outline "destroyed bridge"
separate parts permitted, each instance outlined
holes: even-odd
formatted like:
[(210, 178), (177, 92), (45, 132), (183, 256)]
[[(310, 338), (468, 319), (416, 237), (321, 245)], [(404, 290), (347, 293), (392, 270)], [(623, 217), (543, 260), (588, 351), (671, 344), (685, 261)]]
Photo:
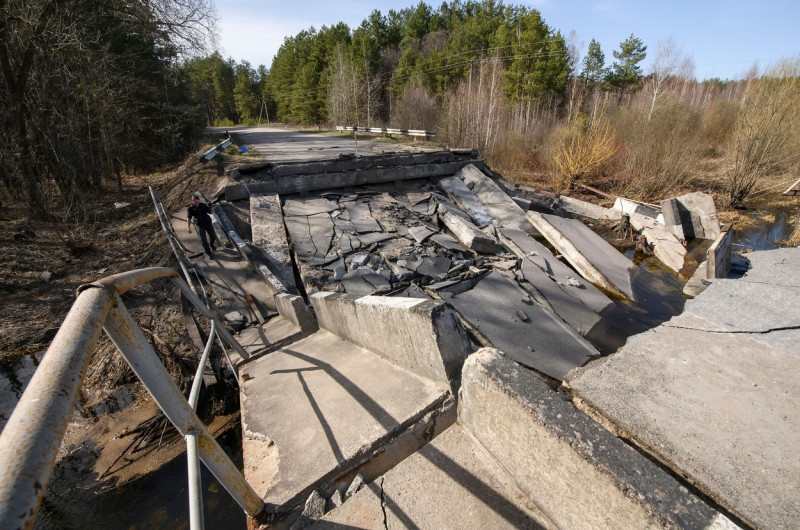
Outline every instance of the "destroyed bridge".
[[(800, 360), (796, 344), (800, 338), (800, 250), (788, 249), (751, 253), (739, 279), (727, 278), (731, 265), (742, 266), (731, 252), (731, 231), (720, 229), (711, 197), (697, 192), (650, 206), (619, 198), (612, 209), (507, 183), (474, 152), (453, 150), (356, 155), (345, 153), (296, 161), (272, 160), (231, 168), (211, 195), (221, 199), (213, 223), (226, 247), (205, 258), (197, 238), (167, 225), (183, 265), (241, 348), (210, 362), (206, 384), (230, 371), (240, 384), (245, 481), (264, 505), (245, 509), (258, 523), (295, 528), (794, 528), (800, 519)], [(661, 281), (600, 237), (590, 226), (625, 217), (664, 267), (685, 282), (692, 299), (663, 318), (647, 320)], [(687, 253), (687, 241), (709, 239), (704, 256)], [(172, 213), (178, 228), (186, 222), (186, 211)], [(234, 140), (246, 141), (245, 131), (232, 133)]]

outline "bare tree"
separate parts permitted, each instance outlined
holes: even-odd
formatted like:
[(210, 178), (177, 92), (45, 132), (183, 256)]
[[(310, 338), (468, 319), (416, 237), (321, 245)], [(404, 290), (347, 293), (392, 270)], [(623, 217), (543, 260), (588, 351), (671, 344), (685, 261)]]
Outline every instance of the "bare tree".
[(584, 42), (578, 42), (576, 31), (571, 31), (567, 40), (568, 60), (569, 74), (570, 80), (567, 87), (567, 122), (572, 121), (573, 115), (575, 109), (580, 109), (586, 96), (586, 86), (584, 81), (580, 77), (577, 70), (580, 63), (580, 57)]
[(657, 101), (666, 94), (681, 63), (682, 52), (671, 37), (659, 43), (650, 76), (648, 85), (650, 92), (650, 109), (648, 115), (648, 121), (651, 120)]
[(744, 96), (729, 156), (730, 166), (728, 173), (729, 200), (732, 207), (741, 207), (756, 184), (764, 178), (779, 171), (786, 170), (800, 159), (800, 148), (797, 144), (796, 132), (800, 127), (800, 57), (782, 62), (761, 78), (751, 80)]

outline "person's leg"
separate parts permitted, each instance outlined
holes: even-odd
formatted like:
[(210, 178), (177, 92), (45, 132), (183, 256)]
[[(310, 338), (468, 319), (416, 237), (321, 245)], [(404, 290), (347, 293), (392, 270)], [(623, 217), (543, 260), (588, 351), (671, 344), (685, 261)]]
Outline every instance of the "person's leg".
[(197, 231), (200, 237), (202, 245), (206, 254), (210, 256), (212, 255), (212, 252), (208, 242), (206, 232), (208, 228), (204, 226), (199, 224), (197, 226)]
[(212, 224), (209, 230), (209, 242), (212, 249), (216, 251), (217, 243), (218, 239)]

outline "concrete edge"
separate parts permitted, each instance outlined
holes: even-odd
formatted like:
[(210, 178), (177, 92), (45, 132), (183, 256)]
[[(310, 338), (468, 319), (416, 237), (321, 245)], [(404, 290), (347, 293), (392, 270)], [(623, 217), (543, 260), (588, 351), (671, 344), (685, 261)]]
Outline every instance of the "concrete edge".
[(470, 343), (466, 333), (452, 308), (441, 301), (420, 299), (377, 296), (359, 296), (330, 292), (320, 292), (312, 295), (310, 299), (318, 319), (319, 327), (371, 351), (416, 374), (429, 379), (446, 383), (453, 389), (457, 388), (463, 362), (471, 351)]
[(303, 336), (313, 333), (319, 329), (318, 323), (310, 308), (306, 305), (302, 297), (298, 295), (293, 295), (286, 293), (280, 293), (275, 296), (275, 303), (280, 316), (290, 321), (300, 329)]
[[(426, 444), (434, 435), (439, 433), (454, 423), (456, 419), (456, 403), (451, 393), (447, 390), (440, 397), (400, 424), (394, 429), (385, 433), (360, 449), (360, 452), (319, 478), (310, 486), (302, 490), (281, 505), (267, 503), (267, 512), (279, 516), (290, 512), (303, 503), (313, 490), (323, 491), (323, 496), (327, 496), (348, 477), (360, 472), (368, 479), (373, 479), (392, 467), (390, 461), (394, 459), (394, 451), (403, 451), (409, 454)], [(247, 438), (251, 442), (269, 444), (270, 440), (258, 440), (254, 438)]]
[(459, 403), (459, 421), (499, 462), (531, 500), (560, 527), (583, 528), (641, 528), (653, 526), (691, 528), (707, 528), (722, 521), (730, 521), (687, 489), (674, 478), (549, 388), (543, 380), (494, 349), (484, 348), (470, 356), (464, 366)]

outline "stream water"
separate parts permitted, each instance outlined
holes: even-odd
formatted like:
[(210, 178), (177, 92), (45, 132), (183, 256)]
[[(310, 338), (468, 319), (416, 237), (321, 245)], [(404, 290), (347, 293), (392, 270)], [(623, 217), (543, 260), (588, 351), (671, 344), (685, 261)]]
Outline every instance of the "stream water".
[[(124, 485), (97, 495), (92, 503), (72, 506), (69, 495), (56, 505), (42, 504), (35, 528), (188, 528), (187, 465), (184, 453), (155, 471)], [(603, 313), (605, 325), (594, 329), (587, 337), (604, 355), (616, 351), (631, 336), (656, 326), (682, 311), (686, 298), (681, 292), (686, 281), (661, 265), (652, 255), (647, 256), (630, 250), (624, 253), (639, 266), (633, 279), (636, 303), (617, 301)], [(0, 432), (45, 353), (40, 352), (11, 360), (0, 358)], [(207, 470), (202, 465), (205, 521), (208, 528), (245, 528), (245, 517), (241, 509)], [(773, 223), (736, 233), (734, 251), (776, 249), (789, 235), (792, 228), (785, 213), (779, 211)], [(241, 434), (235, 430), (219, 441), (237, 465), (241, 467)], [(694, 257), (701, 259), (711, 242), (696, 242), (688, 247)], [(116, 406), (123, 407), (127, 404), (124, 397)]]

